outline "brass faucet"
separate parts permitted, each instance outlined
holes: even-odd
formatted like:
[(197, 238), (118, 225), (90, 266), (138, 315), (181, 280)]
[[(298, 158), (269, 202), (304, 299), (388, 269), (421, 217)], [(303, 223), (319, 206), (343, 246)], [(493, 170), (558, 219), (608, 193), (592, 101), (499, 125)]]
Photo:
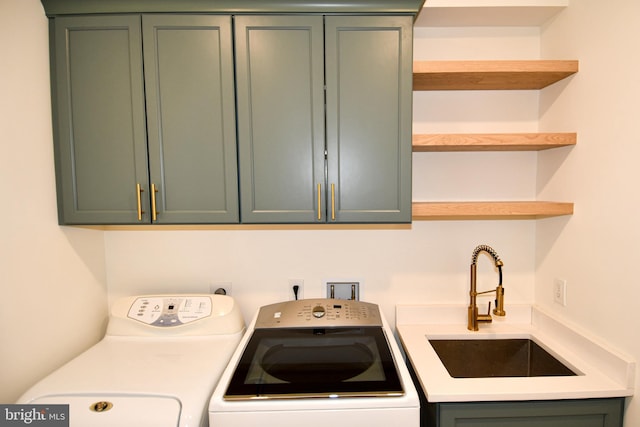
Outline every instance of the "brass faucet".
[[(468, 309), (468, 329), (472, 331), (479, 331), (478, 323), (488, 323), (492, 322), (491, 311), (491, 302), (489, 302), (489, 306), (487, 314), (479, 314), (476, 300), (478, 295), (494, 292), (496, 293), (496, 298), (495, 302), (496, 306), (492, 313), (497, 316), (505, 316), (504, 303), (504, 289), (502, 285), (502, 269), (503, 263), (494, 249), (486, 245), (479, 245), (474, 250), (472, 255), (470, 289), (470, 303)], [(477, 259), (480, 252), (486, 252), (492, 257), (499, 272), (499, 282), (497, 288), (487, 291), (477, 292), (476, 281), (476, 275)]]

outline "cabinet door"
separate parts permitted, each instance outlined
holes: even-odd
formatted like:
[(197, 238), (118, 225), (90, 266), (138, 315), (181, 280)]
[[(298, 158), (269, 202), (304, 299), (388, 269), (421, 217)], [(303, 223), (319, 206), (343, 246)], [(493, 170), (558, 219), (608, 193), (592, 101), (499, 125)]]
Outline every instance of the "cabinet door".
[[(139, 16), (56, 17), (51, 26), (52, 53), (54, 136), (57, 175), (59, 218), (60, 224), (93, 224), (138, 223), (137, 183), (143, 190), (148, 191), (141, 28)], [(141, 197), (141, 210), (148, 212), (144, 197)]]
[(594, 399), (551, 401), (456, 403), (448, 403), (436, 404), (438, 408), (435, 413), (439, 415), (433, 425), (439, 427), (459, 427), (472, 425), (476, 427), (623, 427), (624, 398), (611, 398), (609, 399)]
[(238, 221), (238, 199), (234, 85), (231, 16), (163, 15), (143, 15), (143, 34), (150, 179), (157, 192), (155, 196), (156, 213), (152, 222), (163, 223), (226, 223)]
[(378, 17), (327, 16), (325, 26), (325, 49), (327, 100), (327, 164), (329, 191), (333, 190), (329, 197), (330, 219), (340, 222), (411, 222), (411, 165), (412, 93), (412, 16)]
[(292, 223), (324, 221), (325, 190), (324, 165), (323, 18), (319, 16), (236, 16), (235, 21), (239, 160), (240, 176), (241, 218), (243, 223)]

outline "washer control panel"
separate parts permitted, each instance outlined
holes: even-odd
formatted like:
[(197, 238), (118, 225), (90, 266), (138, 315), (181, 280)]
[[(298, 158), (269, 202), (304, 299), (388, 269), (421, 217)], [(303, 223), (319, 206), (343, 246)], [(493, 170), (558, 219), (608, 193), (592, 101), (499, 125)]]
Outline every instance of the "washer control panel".
[(321, 327), (319, 328), (350, 326), (382, 326), (379, 307), (375, 304), (351, 300), (327, 299), (310, 299), (282, 302), (262, 307), (259, 311), (254, 328), (302, 327)]
[(212, 303), (211, 298), (204, 296), (170, 297), (153, 296), (151, 297), (140, 297), (134, 300), (129, 309), (128, 316), (130, 318), (152, 326), (163, 327), (174, 327), (197, 321), (204, 318), (211, 316), (212, 310)]

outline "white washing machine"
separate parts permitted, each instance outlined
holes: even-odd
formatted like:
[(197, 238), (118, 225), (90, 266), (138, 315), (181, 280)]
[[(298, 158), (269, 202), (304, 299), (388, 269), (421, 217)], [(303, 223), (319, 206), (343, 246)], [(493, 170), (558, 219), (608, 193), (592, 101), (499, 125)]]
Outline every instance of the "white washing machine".
[(70, 427), (197, 427), (208, 426), (207, 407), (211, 394), (241, 339), (245, 328), (240, 311), (234, 300), (227, 295), (166, 295), (127, 297), (119, 300), (113, 304), (105, 337), (98, 343), (33, 386), (17, 402), (24, 404), (68, 404)]
[(209, 407), (210, 425), (217, 427), (251, 427), (259, 425), (271, 425), (281, 427), (342, 427), (353, 426), (386, 427), (392, 426), (419, 427), (419, 398), (392, 332), (382, 315), (377, 305), (363, 302), (326, 299), (310, 299), (273, 304), (260, 308), (213, 393)]

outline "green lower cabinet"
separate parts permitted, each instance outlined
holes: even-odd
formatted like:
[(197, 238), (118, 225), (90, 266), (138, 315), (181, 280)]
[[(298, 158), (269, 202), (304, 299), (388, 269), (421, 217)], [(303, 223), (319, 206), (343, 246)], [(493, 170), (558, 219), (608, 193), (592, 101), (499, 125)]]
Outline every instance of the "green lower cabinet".
[(427, 403), (421, 410), (421, 427), (623, 427), (624, 398), (606, 398), (598, 399), (532, 401), (486, 402), (434, 403)]

